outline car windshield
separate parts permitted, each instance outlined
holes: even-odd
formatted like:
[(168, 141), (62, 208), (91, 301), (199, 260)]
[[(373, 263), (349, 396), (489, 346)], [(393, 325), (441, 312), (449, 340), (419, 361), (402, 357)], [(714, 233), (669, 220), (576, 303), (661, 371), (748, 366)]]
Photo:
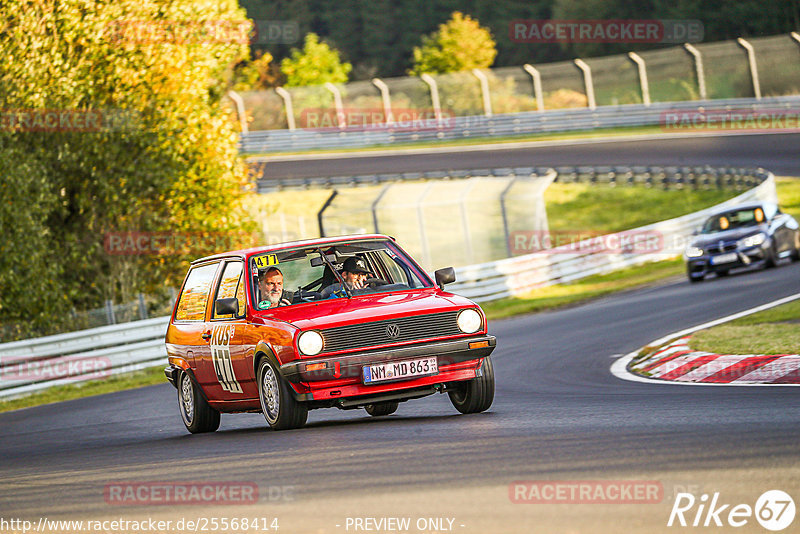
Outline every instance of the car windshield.
[(705, 223), (701, 233), (708, 234), (738, 228), (754, 226), (764, 223), (765, 219), (764, 210), (760, 207), (752, 208), (742, 209), (715, 215), (709, 218)]
[(403, 251), (388, 241), (358, 241), (331, 245), (311, 246), (255, 255), (250, 259), (250, 270), (254, 291), (252, 297), (254, 310), (264, 310), (281, 306), (288, 306), (327, 299), (432, 287), (430, 280)]

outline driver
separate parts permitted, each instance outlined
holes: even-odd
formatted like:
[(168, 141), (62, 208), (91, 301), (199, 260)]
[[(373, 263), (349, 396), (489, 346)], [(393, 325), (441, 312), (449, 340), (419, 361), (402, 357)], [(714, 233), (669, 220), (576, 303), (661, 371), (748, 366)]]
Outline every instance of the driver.
[[(365, 261), (361, 258), (353, 256), (348, 258), (344, 263), (341, 274), (348, 290), (352, 291), (356, 289), (361, 289), (365, 287), (367, 278), (371, 273), (367, 268)], [(346, 297), (347, 295), (341, 283), (335, 283), (328, 286), (321, 291), (321, 299), (329, 298)]]
[(261, 299), (258, 303), (257, 309), (262, 310), (284, 305), (290, 305), (292, 298), (291, 292), (283, 290), (283, 275), (279, 268), (272, 266), (262, 273), (260, 271), (258, 285)]

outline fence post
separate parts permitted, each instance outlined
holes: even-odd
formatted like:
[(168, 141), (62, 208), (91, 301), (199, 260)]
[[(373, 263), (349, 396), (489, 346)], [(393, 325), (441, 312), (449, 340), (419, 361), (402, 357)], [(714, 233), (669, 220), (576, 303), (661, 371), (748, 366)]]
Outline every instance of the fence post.
[(317, 215), (320, 235), (320, 237), (326, 237), (324, 229), (323, 220), (323, 215), (324, 211), (328, 208), (338, 193), (338, 191), (334, 189), (329, 197), (323, 205)]
[(502, 192), (500, 196), (500, 201), (503, 227), (507, 251), (507, 257), (512, 257), (512, 249), (510, 239), (510, 234), (505, 200), (508, 193), (518, 179), (517, 175), (514, 175)]
[(236, 92), (230, 89), (227, 94), (234, 103), (237, 110), (237, 114), (242, 134), (247, 134), (248, 132), (247, 118), (246, 116), (244, 102), (240, 95)]
[(105, 308), (107, 324), (116, 324), (115, 314), (114, 309), (113, 303), (110, 299), (105, 301)]
[(471, 232), (469, 222), (469, 218), (466, 207), (467, 199), (472, 190), (477, 183), (477, 179), (475, 177), (471, 177), (468, 181), (467, 187), (462, 192), (459, 199), (460, 205), (460, 210), (462, 221), (462, 227), (464, 232), (467, 257), (467, 265), (472, 264), (474, 260), (474, 255), (471, 236)]
[(523, 69), (532, 76), (533, 80), (534, 91), (534, 95), (537, 103), (537, 108), (539, 112), (544, 111), (544, 104), (542, 86), (541, 80), (541, 76), (539, 72), (536, 68), (529, 64), (524, 64)]
[(437, 125), (441, 126), (442, 118), (441, 109), (437, 84), (434, 78), (427, 73), (423, 73), (420, 77), (429, 87), (431, 96), (432, 104), (437, 122)]
[(336, 110), (338, 127), (342, 129), (346, 128), (347, 124), (346, 123), (345, 116), (343, 108), (342, 99), (340, 90), (334, 84), (330, 82), (326, 82), (323, 86), (327, 89), (333, 94), (334, 100), (334, 105)]
[(372, 82), (379, 90), (381, 94), (385, 117), (385, 123), (389, 125), (394, 123), (394, 119), (391, 106), (390, 93), (387, 85), (383, 81), (378, 78), (373, 78)]
[(486, 74), (479, 69), (475, 68), (472, 72), (480, 82), (483, 102), (484, 113), (486, 117), (492, 117), (493, 113), (492, 108), (490, 91)]
[(138, 302), (139, 316), (142, 321), (148, 318), (147, 309), (144, 296), (141, 292), (138, 295)]
[(755, 97), (757, 100), (761, 100), (761, 93), (754, 48), (749, 42), (742, 38), (737, 38), (737, 43), (747, 51), (749, 65)]
[(588, 64), (579, 58), (574, 60), (575, 65), (583, 72), (588, 107), (593, 110), (596, 109), (596, 105), (594, 91), (591, 69)]
[(380, 233), (377, 212), (377, 206), (384, 196), (392, 184), (386, 184), (382, 189), (376, 198), (371, 205), (371, 210), (373, 219), (374, 229), (375, 234)]
[(278, 95), (283, 99), (284, 103), (285, 111), (287, 119), (287, 125), (289, 130), (295, 130), (296, 128), (291, 95), (287, 90), (282, 87), (276, 87), (275, 90)]
[(643, 103), (646, 106), (650, 106), (651, 102), (650, 98), (649, 87), (645, 62), (643, 58), (634, 52), (629, 52), (628, 55), (632, 61), (637, 64), (640, 81)]
[(426, 186), (422, 194), (417, 201), (417, 210), (418, 222), (420, 230), (420, 235), (422, 243), (422, 248), (423, 262), (426, 268), (431, 269), (432, 267), (429, 244), (427, 238), (424, 223), (423, 205), (425, 199), (433, 186), (434, 182), (429, 182)]
[(698, 82), (698, 87), (699, 95), (701, 100), (706, 100), (708, 99), (707, 95), (702, 57), (700, 51), (695, 47), (689, 43), (685, 43), (684, 47), (693, 57), (695, 65), (696, 75)]

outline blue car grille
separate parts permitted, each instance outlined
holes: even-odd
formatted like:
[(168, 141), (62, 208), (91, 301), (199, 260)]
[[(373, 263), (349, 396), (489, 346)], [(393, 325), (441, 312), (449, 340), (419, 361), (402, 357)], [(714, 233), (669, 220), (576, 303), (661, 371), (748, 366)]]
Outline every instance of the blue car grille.
[(431, 314), (350, 325), (326, 329), (321, 331), (324, 341), (323, 353), (332, 352), (426, 339), (463, 334), (457, 324), (458, 311)]
[(722, 253), (735, 251), (737, 248), (737, 241), (726, 241), (728, 242), (715, 243), (708, 245), (704, 246), (706, 253), (714, 255)]

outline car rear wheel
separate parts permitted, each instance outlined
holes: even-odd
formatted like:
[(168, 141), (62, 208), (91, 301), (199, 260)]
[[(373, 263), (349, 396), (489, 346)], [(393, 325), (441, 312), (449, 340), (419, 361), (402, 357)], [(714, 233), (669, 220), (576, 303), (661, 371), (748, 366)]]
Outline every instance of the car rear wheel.
[(299, 428), (307, 422), (308, 408), (295, 400), (285, 380), (281, 377), (274, 364), (268, 358), (264, 358), (259, 362), (258, 375), (259, 397), (266, 421), (273, 430), (281, 430)]
[(197, 433), (212, 432), (217, 430), (220, 424), (220, 413), (212, 408), (205, 399), (187, 372), (182, 372), (179, 379), (178, 396), (179, 409), (183, 421), (187, 429), (192, 433)]
[(368, 414), (374, 417), (385, 416), (389, 415), (393, 413), (398, 409), (399, 403), (395, 401), (389, 401), (369, 405), (365, 406), (365, 409)]
[(494, 380), (493, 366), (490, 358), (486, 357), (483, 362), (482, 369), (482, 376), (455, 384), (452, 390), (448, 393), (453, 406), (460, 412), (464, 414), (475, 413), (481, 412), (487, 410), (491, 405), (493, 401), (495, 385)]

